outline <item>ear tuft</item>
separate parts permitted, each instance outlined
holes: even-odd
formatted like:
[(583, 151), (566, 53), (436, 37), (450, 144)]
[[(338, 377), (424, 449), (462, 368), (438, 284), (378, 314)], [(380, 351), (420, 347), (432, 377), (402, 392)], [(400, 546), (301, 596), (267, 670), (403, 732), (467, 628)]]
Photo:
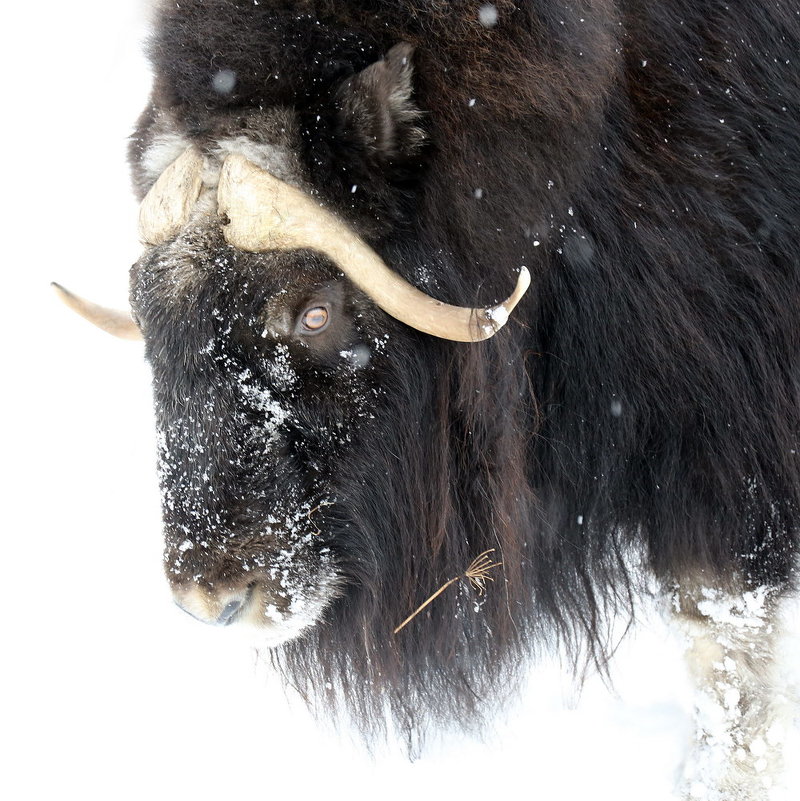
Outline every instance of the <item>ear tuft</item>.
[(364, 148), (368, 157), (382, 163), (412, 156), (419, 150), (425, 139), (424, 131), (416, 125), (422, 113), (413, 101), (413, 45), (401, 43), (391, 48), (384, 59), (374, 63), (342, 84), (336, 94), (343, 128)]

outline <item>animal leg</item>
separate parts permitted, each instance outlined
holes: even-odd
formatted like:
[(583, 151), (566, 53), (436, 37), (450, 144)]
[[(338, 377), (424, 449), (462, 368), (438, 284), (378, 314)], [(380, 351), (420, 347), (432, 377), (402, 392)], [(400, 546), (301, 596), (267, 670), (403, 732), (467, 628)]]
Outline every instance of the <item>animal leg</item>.
[(676, 597), (679, 619), (688, 636), (687, 659), (696, 686), (694, 739), (683, 777), (683, 797), (689, 801), (767, 801), (777, 797), (777, 784), (782, 765), (782, 744), (786, 730), (783, 714), (787, 708), (778, 689), (775, 660), (777, 592), (764, 586), (752, 591), (732, 593), (706, 588), (690, 592), (679, 591)]

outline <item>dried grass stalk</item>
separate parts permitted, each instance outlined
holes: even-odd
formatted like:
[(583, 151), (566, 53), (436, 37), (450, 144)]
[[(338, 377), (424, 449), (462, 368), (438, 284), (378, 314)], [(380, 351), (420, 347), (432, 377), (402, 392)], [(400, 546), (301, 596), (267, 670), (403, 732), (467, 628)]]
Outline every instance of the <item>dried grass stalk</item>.
[(486, 593), (486, 581), (494, 581), (493, 577), (488, 573), (491, 569), (502, 566), (503, 562), (492, 562), (489, 554), (493, 553), (496, 549), (490, 549), (483, 552), (471, 562), (465, 572), (451, 579), (444, 584), (399, 625), (393, 630), (395, 635), (449, 587), (460, 580), (466, 579), (480, 596)]

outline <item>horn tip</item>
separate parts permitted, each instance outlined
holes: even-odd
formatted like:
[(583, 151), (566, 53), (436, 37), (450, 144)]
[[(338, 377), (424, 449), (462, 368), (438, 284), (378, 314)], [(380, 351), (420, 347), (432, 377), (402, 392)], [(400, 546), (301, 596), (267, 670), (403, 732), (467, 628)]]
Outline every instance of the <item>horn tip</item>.
[(61, 301), (66, 302), (73, 298), (74, 298), (74, 294), (62, 285), (55, 281), (51, 281), (50, 286), (55, 293)]

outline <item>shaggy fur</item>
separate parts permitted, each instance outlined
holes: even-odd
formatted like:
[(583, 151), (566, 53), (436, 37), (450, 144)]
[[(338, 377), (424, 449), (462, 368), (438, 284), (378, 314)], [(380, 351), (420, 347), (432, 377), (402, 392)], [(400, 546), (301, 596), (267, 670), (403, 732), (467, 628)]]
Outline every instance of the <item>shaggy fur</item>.
[[(274, 464), (251, 453), (233, 470), (209, 443), (212, 428), (226, 443), (242, 436), (224, 371), (194, 370), (214, 308), (256, 325), (271, 293), (340, 279), (324, 264), (230, 253), (210, 234), (188, 253), (203, 281), (176, 302), (169, 289), (177, 251), (162, 248), (134, 269), (132, 297), (154, 366), (160, 426), (171, 433), (174, 459), (214, 462), (219, 497), (227, 497), (252, 537), (276, 492), (332, 502), (314, 518), (333, 557), (340, 594), (317, 625), (273, 654), (288, 679), (321, 708), (343, 708), (371, 735), (389, 719), (415, 744), (430, 723), (473, 726), (511, 690), (536, 643), (558, 643), (606, 657), (606, 614), (628, 608), (639, 561), (667, 588), (685, 581), (727, 589), (790, 588), (799, 543), (800, 501), (800, 267), (797, 244), (800, 215), (800, 21), (791, 3), (732, 0), (496, 2), (497, 24), (481, 25), (478, 2), (274, 0), (185, 0), (164, 4), (151, 45), (156, 88), (130, 148), (138, 193), (153, 180), (140, 165), (152, 143), (169, 131), (208, 150), (222, 134), (269, 138), (255, 121), (275, 108), (293, 120), (281, 134), (300, 157), (305, 183), (342, 212), (396, 271), (445, 302), (482, 306), (508, 295), (521, 264), (533, 273), (533, 287), (506, 328), (488, 342), (466, 346), (429, 338), (391, 320), (351, 287), (344, 287), (351, 326), (335, 347), (390, 338), (365, 371), (337, 380), (334, 357), (286, 345), (301, 363), (291, 440)], [(453, 588), (396, 637), (391, 630), (431, 593), (489, 547), (504, 564), (484, 599)], [(165, 508), (169, 543), (213, 537), (207, 522)], [(235, 342), (243, 370), (262, 363), (268, 343), (243, 335)], [(183, 398), (206, 423), (175, 429), (176, 398)], [(335, 418), (348, 434), (334, 446), (321, 435)], [(215, 571), (214, 555), (203, 552), (186, 570)]]

